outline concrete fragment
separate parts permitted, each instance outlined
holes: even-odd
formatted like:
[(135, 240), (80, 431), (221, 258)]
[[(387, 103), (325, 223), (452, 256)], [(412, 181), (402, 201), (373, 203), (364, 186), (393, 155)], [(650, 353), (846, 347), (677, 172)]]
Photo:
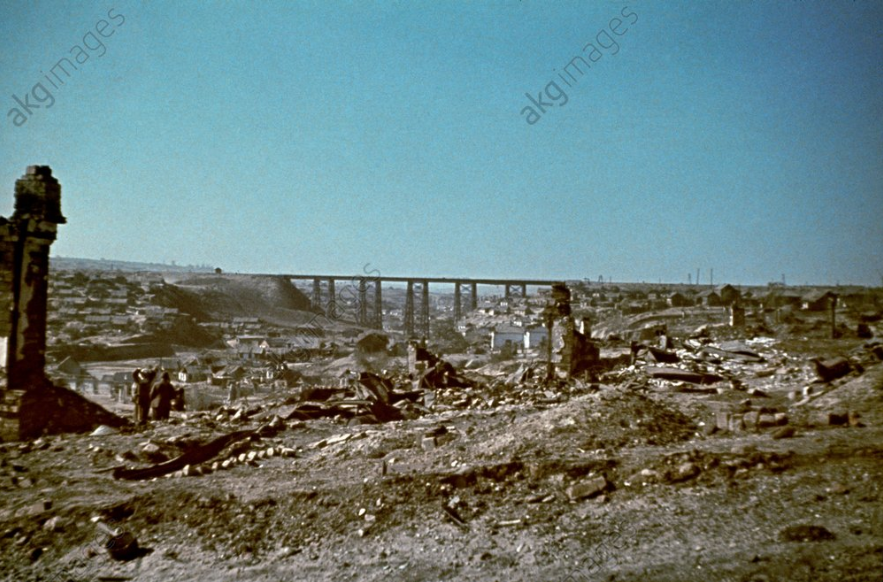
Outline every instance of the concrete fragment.
[(61, 517), (55, 516), (46, 521), (43, 525), (43, 529), (48, 532), (55, 532), (64, 529), (64, 523)]
[(777, 439), (790, 438), (795, 435), (795, 430), (793, 426), (784, 426), (779, 428), (775, 431), (771, 435), (773, 439)]
[(587, 498), (601, 493), (607, 488), (608, 484), (606, 478), (602, 475), (587, 478), (572, 484), (567, 490), (567, 494), (571, 500), (577, 500)]
[(686, 462), (680, 465), (679, 465), (675, 473), (672, 478), (673, 481), (678, 482), (686, 481), (695, 477), (700, 473), (699, 467), (695, 464), (691, 462)]
[(16, 512), (16, 516), (26, 516), (30, 517), (37, 516), (51, 510), (53, 505), (51, 500), (42, 500), (28, 505)]
[(159, 453), (161, 450), (158, 445), (154, 443), (148, 442), (142, 448), (142, 452), (148, 455)]

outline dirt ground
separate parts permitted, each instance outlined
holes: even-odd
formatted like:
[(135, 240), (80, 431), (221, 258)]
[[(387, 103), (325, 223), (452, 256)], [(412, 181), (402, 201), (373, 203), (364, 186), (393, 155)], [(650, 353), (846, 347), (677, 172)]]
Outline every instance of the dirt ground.
[[(860, 340), (802, 341), (752, 343), (765, 362), (721, 362), (742, 380), (738, 387), (726, 381), (696, 392), (691, 385), (642, 377), (638, 370), (622, 369), (603, 378), (600, 384), (548, 395), (526, 388), (447, 389), (429, 414), (408, 420), (359, 426), (333, 419), (282, 422), (277, 433), (240, 442), (198, 469), (148, 481), (117, 480), (108, 470), (121, 465), (145, 467), (231, 431), (258, 427), (293, 408), (278, 394), (249, 401), (252, 416), (226, 411), (176, 413), (170, 422), (103, 435), (62, 435), (0, 446), (0, 573), (9, 581), (128, 580), (164, 582), (176, 580), (244, 580), (567, 581), (572, 580), (883, 581), (883, 367), (866, 359), (863, 368), (828, 384), (816, 382), (810, 357), (860, 352)], [(135, 535), (142, 550), (130, 561), (111, 560), (93, 518)], [(784, 413), (788, 424), (712, 431), (724, 412)], [(127, 406), (101, 402), (125, 413)]]

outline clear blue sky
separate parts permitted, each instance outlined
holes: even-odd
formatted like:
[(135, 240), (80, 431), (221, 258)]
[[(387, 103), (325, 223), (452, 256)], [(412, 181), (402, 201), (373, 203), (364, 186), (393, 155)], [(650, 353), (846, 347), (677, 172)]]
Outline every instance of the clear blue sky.
[[(68, 220), (53, 248), (54, 255), (210, 264), (230, 271), (359, 273), (366, 262), (387, 275), (472, 276), (686, 281), (687, 273), (714, 268), (715, 282), (760, 284), (786, 276), (787, 282), (880, 284), (883, 272), (883, 1), (645, 2), (260, 2), (0, 2), (2, 128), (0, 132), (0, 215), (11, 214), (13, 183), (30, 164), (50, 164), (63, 186), (62, 205)], [(589, 63), (568, 88), (559, 75), (577, 55)], [(538, 119), (526, 109), (542, 90), (545, 112)], [(64, 56), (79, 67), (67, 77), (55, 65)], [(31, 110), (22, 118), (15, 110), (28, 94)]]

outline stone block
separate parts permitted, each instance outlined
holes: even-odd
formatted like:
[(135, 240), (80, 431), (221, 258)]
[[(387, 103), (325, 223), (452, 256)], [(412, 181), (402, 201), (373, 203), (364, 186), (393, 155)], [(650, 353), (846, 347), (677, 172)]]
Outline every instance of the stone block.
[(686, 462), (680, 465), (679, 465), (676, 471), (672, 477), (672, 480), (676, 482), (682, 482), (693, 478), (700, 474), (700, 468), (695, 464), (691, 462)]
[(816, 424), (831, 426), (835, 426), (846, 425), (848, 422), (848, 414), (842, 413), (821, 412), (816, 417)]
[(729, 421), (728, 430), (733, 433), (740, 432), (745, 430), (745, 425), (743, 419), (743, 415), (738, 414), (734, 414), (730, 416)]
[(730, 418), (731, 414), (727, 412), (721, 411), (716, 412), (715, 425), (718, 430), (725, 431), (729, 430)]
[(851, 410), (848, 414), (848, 425), (851, 427), (861, 427), (865, 425), (860, 421), (861, 415), (857, 412)]
[(606, 478), (601, 475), (589, 477), (572, 484), (567, 490), (567, 494), (571, 500), (579, 500), (597, 495), (605, 491), (608, 485)]
[(751, 411), (744, 414), (743, 419), (744, 424), (748, 430), (753, 430), (757, 428), (760, 415), (759, 411)]

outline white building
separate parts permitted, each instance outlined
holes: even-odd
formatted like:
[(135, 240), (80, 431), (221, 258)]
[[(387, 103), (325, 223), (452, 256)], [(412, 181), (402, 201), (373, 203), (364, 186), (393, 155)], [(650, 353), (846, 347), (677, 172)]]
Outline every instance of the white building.
[(543, 326), (537, 326), (527, 330), (524, 335), (524, 345), (525, 349), (530, 349), (539, 347), (548, 341), (548, 330)]

